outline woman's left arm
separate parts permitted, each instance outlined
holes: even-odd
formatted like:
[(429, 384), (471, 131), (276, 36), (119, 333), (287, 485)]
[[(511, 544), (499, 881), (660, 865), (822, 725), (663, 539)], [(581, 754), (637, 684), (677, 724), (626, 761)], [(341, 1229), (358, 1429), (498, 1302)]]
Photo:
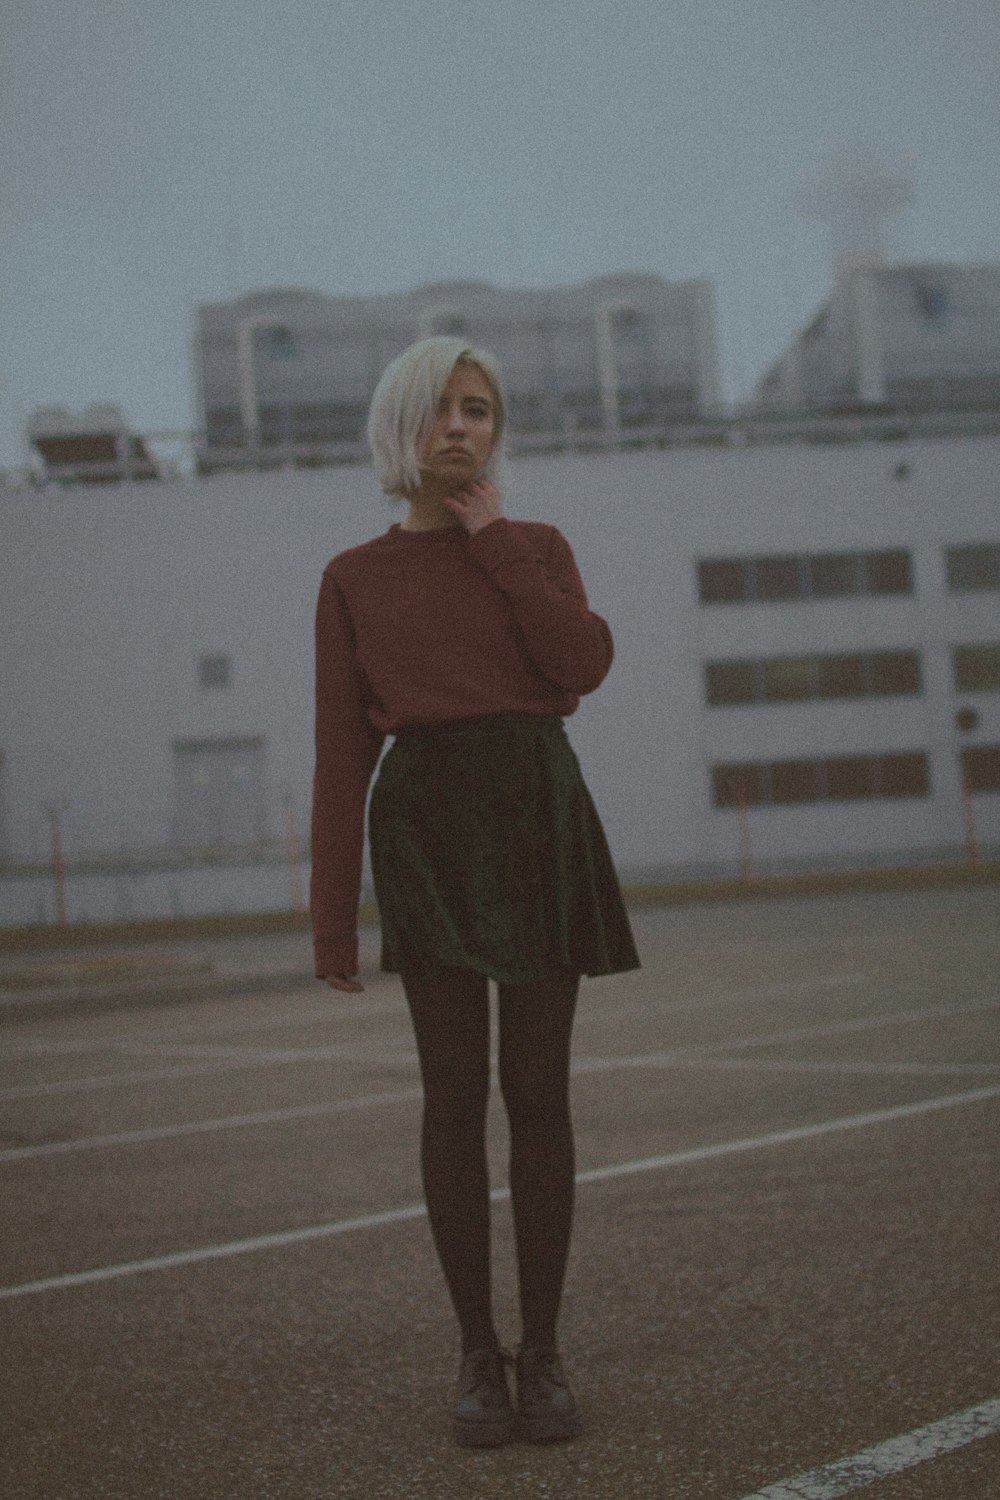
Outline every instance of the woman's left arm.
[(522, 633), (529, 655), (540, 672), (552, 683), (575, 694), (586, 694), (597, 688), (608, 673), (613, 659), (613, 643), (608, 624), (589, 609), (586, 593), (569, 544), (555, 527), (536, 533), (544, 543), (544, 553), (512, 522), (500, 517), (470, 534), (469, 552), (507, 599)]

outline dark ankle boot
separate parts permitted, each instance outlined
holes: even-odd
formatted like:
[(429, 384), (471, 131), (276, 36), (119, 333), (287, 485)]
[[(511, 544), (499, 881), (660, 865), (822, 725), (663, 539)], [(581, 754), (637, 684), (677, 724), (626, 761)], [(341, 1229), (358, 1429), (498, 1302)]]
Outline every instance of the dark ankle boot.
[(505, 1364), (512, 1358), (502, 1350), (487, 1347), (473, 1350), (463, 1354), (456, 1390), (453, 1411), (455, 1441), (463, 1446), (474, 1447), (498, 1446), (509, 1441), (514, 1434), (515, 1417), (507, 1382)]
[(582, 1429), (574, 1398), (569, 1388), (556, 1350), (526, 1345), (519, 1352), (516, 1362), (518, 1405), (518, 1434), (526, 1440), (539, 1443), (558, 1441), (576, 1437)]

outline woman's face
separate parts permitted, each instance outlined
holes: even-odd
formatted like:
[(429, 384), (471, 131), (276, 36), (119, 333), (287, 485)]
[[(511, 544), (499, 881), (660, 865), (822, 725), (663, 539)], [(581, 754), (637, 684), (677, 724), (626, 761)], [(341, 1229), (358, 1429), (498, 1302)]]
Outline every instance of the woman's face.
[(461, 361), (455, 366), (439, 401), (437, 410), (421, 437), (418, 452), (422, 477), (450, 489), (460, 488), (469, 483), (483, 471), (493, 449), (496, 421), (495, 402), (490, 384), (478, 366)]

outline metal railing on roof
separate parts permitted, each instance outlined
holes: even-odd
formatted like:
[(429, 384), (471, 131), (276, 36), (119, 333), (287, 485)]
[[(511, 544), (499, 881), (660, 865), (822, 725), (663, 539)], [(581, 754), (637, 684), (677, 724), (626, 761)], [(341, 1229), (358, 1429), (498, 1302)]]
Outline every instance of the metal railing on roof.
[[(744, 410), (633, 427), (510, 431), (506, 439), (510, 457), (652, 451), (685, 448), (731, 448), (746, 445), (791, 444), (844, 444), (870, 441), (903, 442), (918, 438), (985, 436), (1000, 433), (1000, 406), (980, 408), (915, 411), (858, 408), (850, 411), (786, 414)], [(367, 463), (367, 447), (361, 437), (334, 442), (259, 443), (255, 446), (210, 444), (202, 431), (178, 430), (144, 434), (136, 449), (125, 452), (117, 462), (99, 461), (44, 465), (40, 458), (25, 467), (0, 470), (0, 484), (9, 489), (175, 479), (230, 474), (311, 469)]]

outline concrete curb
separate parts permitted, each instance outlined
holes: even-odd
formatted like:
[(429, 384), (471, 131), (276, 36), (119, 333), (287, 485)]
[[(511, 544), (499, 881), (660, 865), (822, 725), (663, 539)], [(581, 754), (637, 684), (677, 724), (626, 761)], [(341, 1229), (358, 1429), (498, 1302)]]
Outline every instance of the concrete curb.
[[(668, 904), (720, 900), (751, 899), (853, 890), (890, 890), (1000, 883), (1000, 859), (988, 859), (975, 864), (953, 862), (864, 870), (759, 875), (751, 878), (733, 877), (627, 884), (623, 889), (628, 905)], [(309, 917), (304, 913), (276, 911), (63, 926), (43, 925), (0, 929), (0, 954), (158, 942), (176, 942), (202, 938), (309, 932)], [(377, 925), (375, 902), (364, 902), (359, 909), (359, 925)]]
[[(261, 968), (226, 974), (185, 972), (148, 979), (71, 984), (50, 988), (0, 990), (0, 1021), (38, 1020), (70, 1014), (91, 1015), (124, 1007), (167, 1005), (174, 1002), (310, 988), (319, 984), (305, 963), (300, 967)], [(1000, 883), (1000, 860), (977, 864), (925, 865), (882, 870), (760, 876), (750, 881), (736, 878), (626, 886), (625, 893), (629, 907), (784, 898), (829, 894), (979, 886)], [(0, 931), (0, 954), (13, 956), (78, 949), (91, 950), (151, 943), (179, 943), (216, 938), (256, 937), (308, 932), (308, 919), (302, 914), (280, 912), (131, 923), (99, 924), (70, 928), (37, 927)], [(369, 927), (378, 921), (373, 903), (362, 908), (361, 923)], [(377, 968), (362, 967), (361, 980), (372, 981), (381, 974)]]

